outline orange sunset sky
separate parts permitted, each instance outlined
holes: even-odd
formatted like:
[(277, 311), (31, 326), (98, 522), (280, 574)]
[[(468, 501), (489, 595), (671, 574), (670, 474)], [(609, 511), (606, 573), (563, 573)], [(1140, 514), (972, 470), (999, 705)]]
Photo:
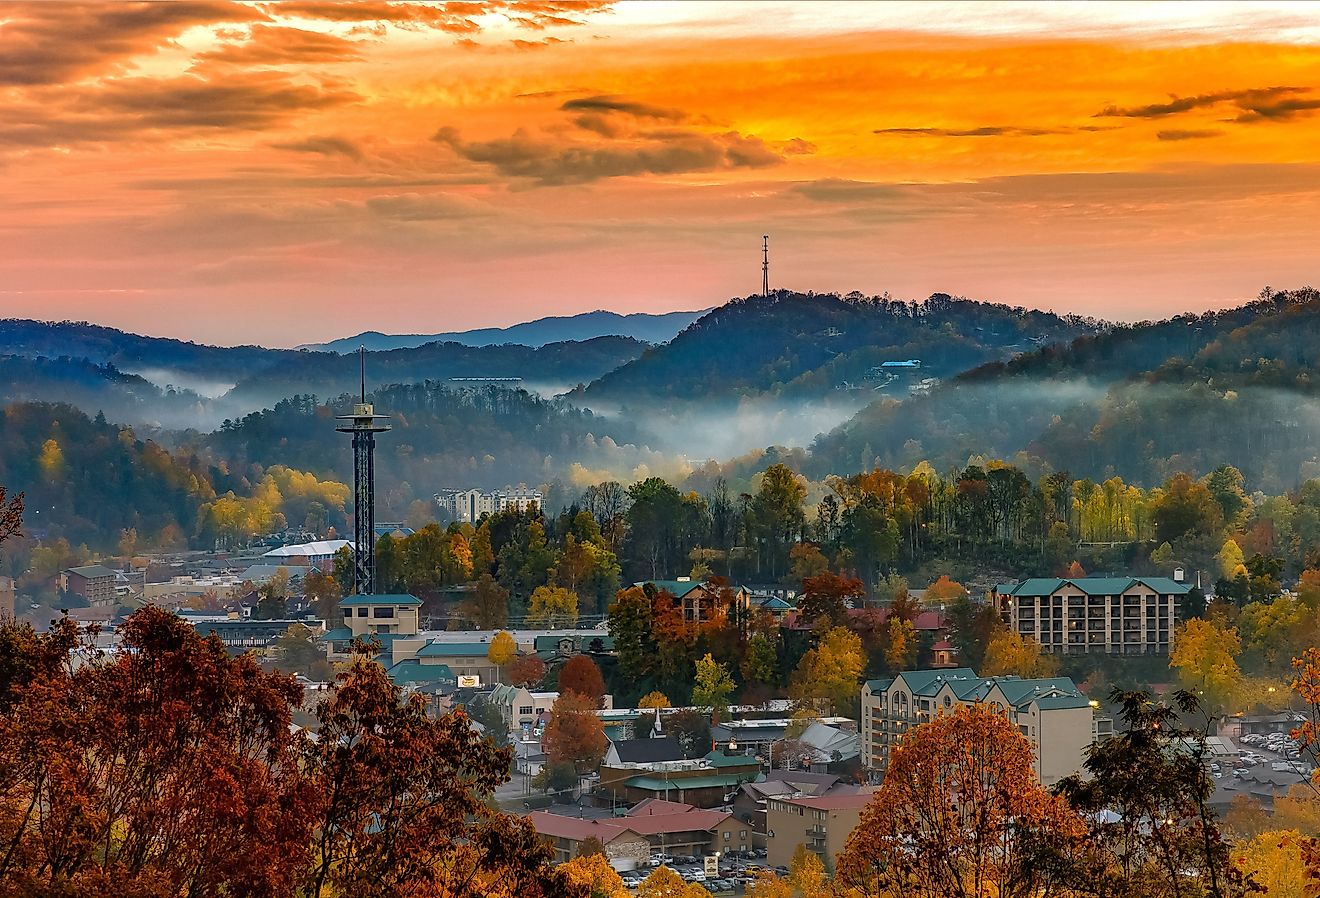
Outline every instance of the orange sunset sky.
[(1313, 284), (1320, 253), (1320, 6), (1313, 4), (615, 3), (587, 1), (296, 3), (0, 4), (0, 316), (79, 319), (206, 342), (292, 345), (374, 329), (395, 333), (455, 330), (603, 308), (624, 312), (704, 308), (760, 289), (760, 235), (771, 234), (773, 287), (922, 297), (937, 292), (1128, 320), (1236, 304), (1263, 288)]

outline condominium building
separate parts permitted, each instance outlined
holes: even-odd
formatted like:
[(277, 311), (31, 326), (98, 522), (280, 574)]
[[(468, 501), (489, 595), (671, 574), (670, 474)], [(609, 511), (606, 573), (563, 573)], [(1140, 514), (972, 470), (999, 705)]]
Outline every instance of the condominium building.
[(870, 789), (853, 790), (840, 789), (821, 795), (808, 795), (768, 798), (766, 817), (767, 865), (790, 866), (797, 848), (804, 845), (819, 857), (827, 872), (834, 873), (834, 860), (843, 849), (850, 834), (858, 825), (861, 813), (874, 795)]
[(1181, 598), (1190, 591), (1191, 585), (1160, 577), (1089, 577), (1081, 578), (1034, 578), (1018, 583), (1000, 584), (991, 592), (1006, 625), (1014, 632), (1035, 639), (1046, 652), (1061, 654), (1142, 654), (1167, 655), (1172, 645)]
[(434, 496), (437, 506), (447, 512), (452, 521), (475, 523), (484, 515), (491, 515), (513, 508), (523, 512), (534, 505), (539, 507), (543, 502), (543, 492), (521, 485), (516, 488), (509, 488), (489, 492), (476, 489), (460, 490), (451, 489), (443, 490)]
[(1092, 705), (1069, 677), (1026, 679), (1013, 676), (980, 678), (971, 668), (907, 671), (893, 678), (866, 682), (862, 689), (862, 760), (868, 771), (881, 776), (887, 768), (891, 749), (916, 727), (959, 706), (986, 704), (1003, 714), (1030, 743), (1035, 759), (1035, 772), (1041, 783), (1047, 787), (1082, 769), (1086, 750), (1096, 739), (1098, 722)]
[(79, 595), (93, 607), (112, 605), (118, 600), (118, 594), (116, 586), (117, 572), (99, 564), (93, 564), (62, 570), (58, 578), (58, 586), (61, 592)]

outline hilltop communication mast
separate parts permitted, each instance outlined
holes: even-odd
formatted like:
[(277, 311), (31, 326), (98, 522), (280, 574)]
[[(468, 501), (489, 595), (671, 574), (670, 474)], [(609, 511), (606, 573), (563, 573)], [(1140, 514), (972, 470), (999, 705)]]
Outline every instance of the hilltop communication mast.
[(352, 415), (336, 416), (344, 423), (335, 427), (338, 432), (353, 434), (352, 446), (354, 457), (354, 594), (374, 595), (374, 556), (375, 534), (374, 505), (374, 434), (390, 430), (390, 425), (384, 422), (389, 416), (374, 414), (374, 405), (366, 403), (365, 382), (365, 348), (360, 346), (359, 353), (361, 384), (360, 402), (354, 405)]
[(763, 235), (763, 297), (768, 298), (769, 292), (768, 270), (769, 266), (768, 259), (768, 235)]

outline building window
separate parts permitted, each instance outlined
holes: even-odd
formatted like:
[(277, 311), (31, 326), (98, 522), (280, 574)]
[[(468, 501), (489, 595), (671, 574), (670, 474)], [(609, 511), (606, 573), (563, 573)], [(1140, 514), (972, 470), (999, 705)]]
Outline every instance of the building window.
[(375, 607), (373, 610), (373, 616), (376, 618), (393, 618), (395, 610), (393, 607)]
[(725, 831), (723, 834), (723, 839), (728, 842), (731, 838), (731, 832)]
[(353, 616), (353, 609), (349, 608), (345, 608), (343, 612), (344, 619), (351, 619)]
[(747, 831), (745, 830), (740, 830), (739, 833), (739, 838), (744, 840), (747, 836)]
[(521, 715), (531, 715), (534, 710), (532, 706), (520, 706), (518, 712)]
[(364, 618), (368, 616), (368, 609), (364, 607), (357, 609), (357, 617)]

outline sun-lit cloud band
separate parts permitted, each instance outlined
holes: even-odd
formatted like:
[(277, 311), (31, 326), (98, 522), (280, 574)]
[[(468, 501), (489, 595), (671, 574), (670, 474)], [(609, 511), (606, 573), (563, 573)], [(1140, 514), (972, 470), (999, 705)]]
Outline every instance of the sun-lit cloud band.
[(390, 331), (449, 330), (603, 307), (626, 311), (698, 308), (759, 289), (760, 235), (771, 234), (775, 286), (922, 297), (936, 291), (1115, 318), (1142, 318), (1239, 302), (1264, 287), (1314, 283), (1320, 187), (1320, 6), (1310, 4), (618, 3), (597, 0), (193, 3), (6, 3), (0, 16), (0, 315), (90, 320), (206, 341), (296, 344), (369, 327)]

